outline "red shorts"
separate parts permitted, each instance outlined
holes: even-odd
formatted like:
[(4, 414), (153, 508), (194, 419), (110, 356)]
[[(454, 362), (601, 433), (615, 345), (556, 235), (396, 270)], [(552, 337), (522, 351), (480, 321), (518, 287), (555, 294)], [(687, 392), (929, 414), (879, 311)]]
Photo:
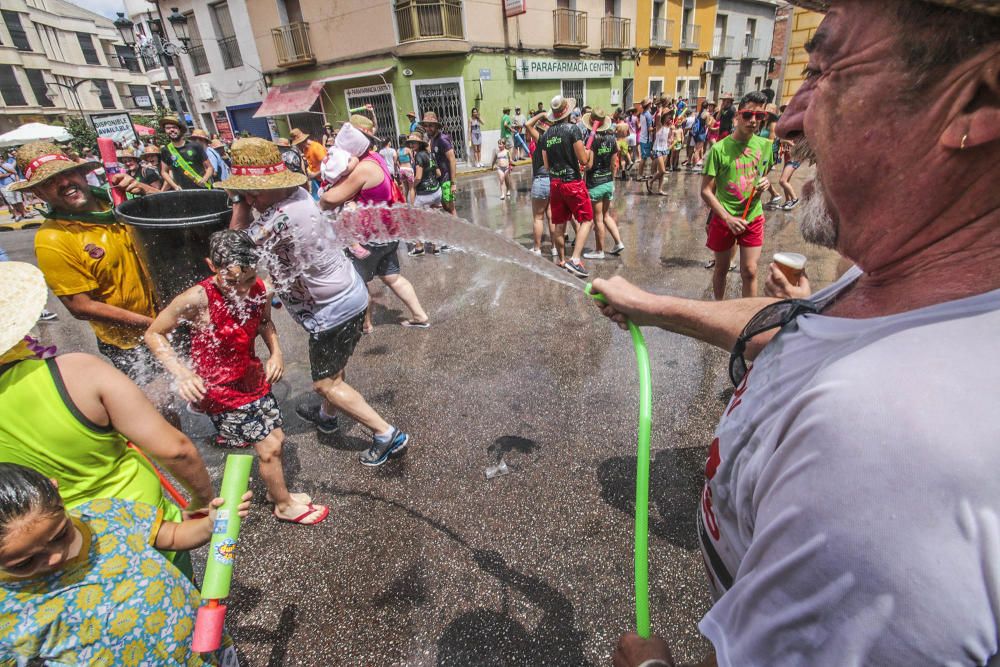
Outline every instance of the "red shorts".
[(708, 224), (708, 237), (706, 245), (709, 249), (715, 252), (723, 252), (732, 248), (736, 242), (742, 247), (759, 247), (763, 245), (765, 217), (762, 215), (750, 221), (744, 233), (738, 236), (734, 235), (724, 221), (713, 213)]
[(550, 189), (551, 220), (554, 225), (565, 225), (572, 216), (579, 222), (593, 221), (593, 210), (588, 190), (584, 181), (580, 180), (566, 182), (551, 178)]

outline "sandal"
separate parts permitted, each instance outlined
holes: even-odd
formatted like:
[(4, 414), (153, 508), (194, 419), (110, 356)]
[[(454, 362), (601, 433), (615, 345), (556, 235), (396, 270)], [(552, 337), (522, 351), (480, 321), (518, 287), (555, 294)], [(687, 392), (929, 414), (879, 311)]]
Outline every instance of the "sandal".
[(405, 320), (400, 323), (402, 327), (415, 328), (421, 328), (423, 329), (430, 328), (430, 321), (418, 322), (411, 320)]
[(307, 511), (291, 519), (285, 518), (279, 515), (275, 508), (273, 515), (277, 520), (302, 525), (315, 525), (323, 521), (329, 515), (329, 508), (325, 506), (308, 504)]

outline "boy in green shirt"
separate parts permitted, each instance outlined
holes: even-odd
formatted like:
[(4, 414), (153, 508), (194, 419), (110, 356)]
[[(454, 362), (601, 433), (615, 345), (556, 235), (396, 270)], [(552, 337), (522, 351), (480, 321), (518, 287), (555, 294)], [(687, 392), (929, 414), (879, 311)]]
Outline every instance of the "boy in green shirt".
[(708, 239), (706, 245), (715, 255), (713, 290), (716, 301), (725, 297), (726, 278), (734, 244), (740, 246), (740, 269), (743, 297), (757, 296), (756, 275), (764, 234), (764, 219), (762, 205), (758, 196), (770, 186), (765, 174), (770, 170), (773, 157), (771, 141), (756, 135), (757, 129), (767, 120), (766, 98), (762, 93), (755, 91), (744, 96), (740, 101), (734, 122), (734, 132), (714, 145), (705, 160), (701, 196), (712, 212), (707, 226)]

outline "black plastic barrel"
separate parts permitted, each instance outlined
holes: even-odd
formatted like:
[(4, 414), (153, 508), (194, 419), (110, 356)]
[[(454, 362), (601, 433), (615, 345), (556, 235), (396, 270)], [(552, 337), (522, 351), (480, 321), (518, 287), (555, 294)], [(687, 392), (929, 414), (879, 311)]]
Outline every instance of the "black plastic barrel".
[(220, 190), (183, 190), (159, 193), (126, 201), (116, 208), (116, 218), (130, 227), (140, 258), (153, 282), (157, 298), (161, 308), (186, 289), (210, 274), (204, 258), (208, 256), (210, 234), (228, 227), (232, 213), (227, 194)]

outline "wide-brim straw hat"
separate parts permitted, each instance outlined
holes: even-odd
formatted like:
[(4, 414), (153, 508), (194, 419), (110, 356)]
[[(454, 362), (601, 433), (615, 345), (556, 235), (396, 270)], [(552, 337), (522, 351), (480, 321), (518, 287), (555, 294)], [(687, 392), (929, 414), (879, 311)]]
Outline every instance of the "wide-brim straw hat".
[(420, 122), (421, 125), (435, 125), (441, 127), (442, 125), (437, 116), (435, 112), (426, 112)]
[(47, 300), (47, 288), (43, 273), (34, 265), (22, 262), (9, 261), (0, 263), (0, 356), (10, 350), (30, 332), (43, 310)]
[(210, 137), (206, 131), (200, 128), (196, 128), (190, 133), (190, 137), (200, 139), (206, 141), (206, 142), (210, 141)]
[(226, 190), (274, 190), (301, 186), (307, 182), (306, 175), (288, 170), (278, 148), (273, 142), (254, 137), (238, 139), (232, 145), (230, 151), (231, 161), (230, 176), (215, 186)]
[(557, 96), (552, 99), (550, 106), (550, 111), (547, 117), (550, 123), (554, 123), (566, 118), (571, 115), (576, 107), (576, 98)]
[(74, 170), (85, 173), (101, 167), (100, 163), (96, 161), (86, 161), (78, 163), (71, 158), (58, 146), (49, 142), (32, 142), (21, 147), (17, 155), (17, 166), (24, 175), (25, 179), (9, 186), (9, 190), (16, 191), (34, 187), (51, 177), (65, 171)]
[(732, 93), (723, 93), (720, 97), (720, 101), (729, 100), (734, 100), (734, 97)]
[(296, 128), (295, 128), (290, 131), (290, 142), (292, 146), (297, 145), (306, 141), (309, 137), (309, 135)]
[[(948, 8), (1000, 17), (1000, 3), (996, 0), (920, 0), (924, 2)], [(789, 0), (790, 4), (814, 11), (825, 13), (836, 0)]]
[(133, 153), (122, 150), (118, 150), (116, 153), (116, 158), (120, 161), (124, 159), (129, 159), (136, 160), (138, 159)]
[(282, 147), (289, 147), (290, 145), (289, 139), (283, 137), (279, 137), (274, 142), (277, 146)]
[(227, 146), (219, 139), (211, 140), (210, 147), (214, 149), (218, 149), (222, 148), (223, 149)]
[(406, 144), (413, 143), (418, 143), (427, 146), (428, 144), (427, 140), (421, 135), (416, 133), (411, 133), (406, 139), (404, 143)]
[(143, 157), (153, 156), (160, 157), (160, 149), (156, 146), (151, 144), (146, 146), (142, 154)]
[(349, 120), (350, 124), (365, 134), (372, 138), (376, 138), (374, 133), (375, 127), (375, 123), (370, 117), (360, 114), (352, 114)]
[(166, 115), (161, 118), (158, 123), (161, 129), (162, 129), (168, 124), (176, 125), (183, 133), (187, 133), (187, 125), (176, 116)]
[(592, 128), (594, 122), (600, 123), (596, 130), (598, 132), (603, 132), (609, 130), (612, 126), (612, 122), (610, 116), (605, 113), (602, 109), (594, 109), (583, 116), (582, 120), (584, 125), (589, 128)]

